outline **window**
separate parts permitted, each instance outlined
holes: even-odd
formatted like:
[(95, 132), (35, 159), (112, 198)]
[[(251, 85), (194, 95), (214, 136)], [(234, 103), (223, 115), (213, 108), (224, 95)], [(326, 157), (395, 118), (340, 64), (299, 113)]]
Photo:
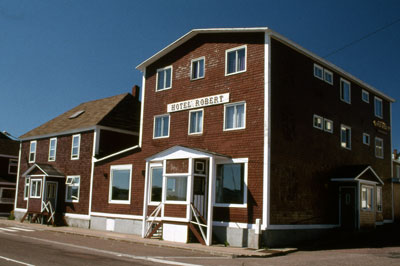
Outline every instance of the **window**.
[(368, 186), (362, 186), (362, 201), (361, 199), (362, 205), (362, 209), (366, 211), (372, 211), (373, 209), (373, 188)]
[(349, 82), (343, 79), (341, 79), (340, 84), (340, 94), (341, 100), (349, 104), (351, 103), (351, 87)]
[(72, 146), (71, 155), (71, 159), (79, 159), (80, 147), (80, 136), (79, 134), (77, 135), (73, 135), (72, 138)]
[(333, 85), (333, 73), (328, 70), (324, 69), (324, 80), (328, 83), (332, 85)]
[(199, 79), (204, 77), (205, 58), (203, 57), (201, 58), (200, 58), (192, 60), (191, 69), (191, 79), (194, 80)]
[(110, 182), (109, 197), (109, 203), (117, 203), (128, 204), (130, 203), (131, 179), (131, 175), (132, 165), (120, 165), (116, 166), (111, 166)]
[(187, 176), (168, 176), (166, 179), (166, 184), (167, 188), (166, 195), (166, 200), (169, 201), (186, 201), (187, 197)]
[(376, 137), (375, 140), (375, 156), (378, 158), (384, 159), (382, 158), (384, 158), (384, 154), (383, 139)]
[(65, 201), (68, 202), (79, 202), (80, 181), (80, 176), (67, 176), (66, 181), (66, 196)]
[(17, 174), (18, 166), (18, 159), (9, 159), (8, 175), (9, 174)]
[(15, 199), (15, 188), (7, 188), (4, 187), (0, 188), (0, 203), (7, 204), (13, 204)]
[(383, 109), (382, 100), (379, 98), (375, 97), (374, 99), (375, 107), (375, 116), (381, 118), (383, 118)]
[(170, 89), (172, 85), (172, 66), (170, 66), (165, 68), (159, 69), (157, 71), (157, 86), (156, 91), (162, 91), (160, 90)]
[(42, 180), (40, 179), (32, 179), (31, 182), (30, 197), (33, 198), (40, 198), (41, 196), (41, 190)]
[(365, 133), (363, 133), (363, 144), (364, 144), (369, 146), (370, 144), (370, 135)]
[(368, 92), (364, 90), (362, 90), (362, 99), (364, 102), (369, 103), (369, 92)]
[(216, 190), (216, 195), (215, 202), (218, 204), (243, 204), (246, 202), (244, 197), (245, 197), (245, 163), (231, 163), (229, 164), (221, 164), (217, 165)]
[(376, 187), (377, 193), (377, 210), (378, 212), (382, 212), (382, 187)]
[(323, 117), (316, 115), (314, 115), (313, 118), (313, 125), (315, 128), (323, 130), (324, 125), (323, 124)]
[(226, 75), (234, 74), (244, 72), (246, 71), (246, 46), (243, 46), (231, 49), (230, 49), (226, 51)]
[(314, 64), (314, 77), (318, 78), (322, 80), (323, 80), (323, 68), (320, 66), (316, 64)]
[(31, 141), (30, 144), (29, 162), (30, 163), (31, 163), (35, 162), (36, 156), (36, 151), (37, 141)]
[(189, 134), (198, 134), (202, 133), (203, 129), (203, 110), (195, 110), (189, 112)]
[(29, 196), (29, 190), (30, 178), (26, 177), (25, 178), (24, 193), (24, 200), (27, 200)]
[(332, 121), (328, 119), (324, 119), (324, 131), (331, 133), (333, 133), (333, 121)]
[(341, 136), (340, 134), (341, 140), (341, 147), (348, 149), (351, 149), (351, 128), (344, 125), (341, 125)]
[(243, 129), (245, 128), (245, 103), (243, 102), (241, 103), (237, 103), (225, 105), (225, 111), (224, 115), (225, 117), (224, 122), (225, 122), (224, 126), (224, 130), (228, 130)]
[(161, 167), (153, 167), (155, 168), (151, 168), (151, 192), (150, 201), (153, 202), (161, 202), (162, 196), (162, 190), (163, 172), (163, 168)]
[(56, 150), (57, 142), (57, 138), (51, 138), (49, 142), (49, 155), (48, 160), (51, 161), (55, 161), (56, 159)]
[(170, 116), (168, 115), (162, 115), (158, 116), (155, 116), (154, 121), (154, 131), (153, 138), (162, 138), (169, 137), (169, 126)]

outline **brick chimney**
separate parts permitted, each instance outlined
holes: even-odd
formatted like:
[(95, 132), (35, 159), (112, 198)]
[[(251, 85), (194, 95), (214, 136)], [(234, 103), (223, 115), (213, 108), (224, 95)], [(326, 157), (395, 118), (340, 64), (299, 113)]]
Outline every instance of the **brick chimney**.
[(136, 98), (134, 99), (139, 100), (139, 96), (140, 88), (138, 85), (134, 85), (132, 88), (132, 95)]

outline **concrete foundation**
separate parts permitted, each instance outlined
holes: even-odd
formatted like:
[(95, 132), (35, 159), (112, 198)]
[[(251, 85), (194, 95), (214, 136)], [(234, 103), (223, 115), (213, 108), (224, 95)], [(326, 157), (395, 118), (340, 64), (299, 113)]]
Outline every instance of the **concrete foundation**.
[(115, 232), (128, 234), (141, 235), (142, 227), (142, 221), (140, 220), (121, 219), (115, 218), (102, 217), (98, 217), (92, 216), (91, 219), (90, 223), (90, 227), (91, 229), (107, 231), (111, 231)]
[(235, 228), (219, 226), (213, 226), (213, 233), (217, 236), (217, 241), (228, 245), (234, 247), (246, 247), (258, 249), (259, 247), (258, 242), (259, 244), (259, 235), (255, 235), (255, 230), (251, 229), (247, 229)]
[(86, 219), (72, 218), (73, 217), (64, 216), (65, 221), (66, 221), (68, 226), (74, 227), (83, 228), (87, 229), (90, 228), (90, 220)]

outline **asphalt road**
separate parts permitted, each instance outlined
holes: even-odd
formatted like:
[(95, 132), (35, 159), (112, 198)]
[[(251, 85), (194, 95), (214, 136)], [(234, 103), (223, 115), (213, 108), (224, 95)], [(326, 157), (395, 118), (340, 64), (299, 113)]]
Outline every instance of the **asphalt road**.
[(300, 251), (283, 256), (264, 258), (231, 258), (214, 256), (204, 253), (165, 247), (151, 246), (136, 243), (70, 234), (34, 229), (28, 225), (22, 224), (15, 227), (5, 225), (0, 223), (0, 265), (94, 265), (98, 266), (109, 265), (180, 265), (184, 266), (205, 265), (225, 265), (234, 266), (239, 265), (243, 266), (274, 265), (284, 266), (299, 265), (319, 265), (323, 266), (352, 265), (400, 265), (400, 246), (364, 247), (329, 248), (325, 246), (320, 249), (306, 250)]

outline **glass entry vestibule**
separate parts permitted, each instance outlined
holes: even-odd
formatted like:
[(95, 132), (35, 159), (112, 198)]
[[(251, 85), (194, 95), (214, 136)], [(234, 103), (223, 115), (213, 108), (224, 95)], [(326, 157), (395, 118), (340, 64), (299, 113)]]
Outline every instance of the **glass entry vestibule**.
[(197, 149), (192, 149), (180, 146), (175, 146), (146, 159), (146, 166), (144, 206), (144, 214), (142, 233), (142, 237), (148, 237), (156, 223), (158, 227), (162, 225), (162, 238), (166, 240), (180, 242), (188, 242), (188, 231), (191, 230), (200, 242), (204, 241), (204, 244), (211, 245), (213, 206), (216, 183), (216, 177), (217, 171), (216, 162), (229, 160), (229, 156), (226, 156)]

